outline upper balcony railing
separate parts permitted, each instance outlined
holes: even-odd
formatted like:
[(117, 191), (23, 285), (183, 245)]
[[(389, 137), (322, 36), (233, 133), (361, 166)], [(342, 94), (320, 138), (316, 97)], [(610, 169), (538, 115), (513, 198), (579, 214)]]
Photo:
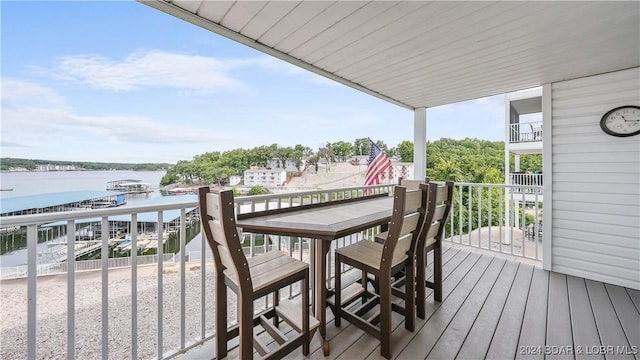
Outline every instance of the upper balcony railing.
[(519, 123), (509, 124), (509, 142), (512, 143), (533, 142), (542, 141), (543, 139), (542, 121), (537, 122)]
[(513, 172), (509, 174), (509, 184), (514, 185), (521, 185), (521, 187), (517, 187), (512, 190), (517, 193), (533, 194), (537, 194), (542, 195), (542, 189), (539, 187), (543, 185), (543, 174), (540, 172), (531, 173), (525, 172)]
[[(0, 228), (19, 227), (26, 229), (27, 265), (4, 272), (3, 276), (26, 278), (26, 287), (22, 284), (16, 292), (16, 304), (2, 303), (16, 308), (2, 322), (3, 345), (0, 349), (0, 358), (133, 358), (171, 358), (212, 338), (216, 334), (211, 317), (212, 266), (208, 245), (200, 234), (193, 237), (198, 249), (187, 256), (188, 211), (198, 206), (197, 201), (181, 201), (177, 197), (175, 203), (0, 217)], [(536, 203), (526, 202), (512, 190), (524, 187), (517, 185), (456, 183), (453, 204), (444, 241), (539, 262), (542, 252), (542, 233), (531, 229), (541, 229), (541, 210)], [(87, 226), (86, 220), (99, 218), (101, 230), (111, 227), (109, 218), (118, 215), (130, 215), (131, 249), (137, 249), (142, 238), (138, 232), (138, 215), (145, 213), (157, 213), (155, 228), (159, 240), (164, 234), (163, 211), (180, 209), (178, 233), (179, 249), (177, 253), (166, 253), (165, 246), (158, 246), (155, 255), (139, 255), (135, 250), (126, 258), (109, 258), (112, 245), (106, 230), (97, 240), (101, 260), (78, 261), (71, 255), (64, 264), (43, 264), (39, 243), (50, 239), (42, 234), (51, 232), (50, 228), (42, 225), (64, 221), (61, 231), (66, 239), (66, 254), (75, 254), (77, 230)], [(369, 186), (242, 197), (236, 197), (236, 213), (242, 213), (362, 196), (366, 193), (393, 193), (393, 185)], [(247, 256), (277, 249), (306, 262), (313, 257), (310, 239), (244, 233), (242, 237)], [(38, 274), (65, 273), (67, 291), (48, 291), (38, 284), (42, 279)], [(372, 237), (380, 230), (376, 227), (332, 242), (331, 256), (335, 247)], [(93, 288), (77, 288), (78, 277), (90, 269), (99, 272), (99, 280)], [(59, 311), (66, 321), (42, 315), (45, 308)], [(333, 261), (328, 260), (328, 286), (333, 280)], [(66, 334), (66, 348), (60, 344), (60, 334)], [(295, 296), (299, 290), (289, 289), (287, 296)], [(269, 305), (270, 299), (265, 299), (262, 307)]]

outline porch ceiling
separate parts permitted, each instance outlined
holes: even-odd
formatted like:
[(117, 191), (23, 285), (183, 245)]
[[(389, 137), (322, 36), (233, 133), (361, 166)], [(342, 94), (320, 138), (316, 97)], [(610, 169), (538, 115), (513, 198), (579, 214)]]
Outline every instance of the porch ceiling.
[(407, 108), (429, 107), (535, 87), (547, 83), (640, 66), (640, 1), (613, 2), (503, 2), (399, 1), (216, 1), (186, 0), (138, 0), (143, 3), (304, 68)]

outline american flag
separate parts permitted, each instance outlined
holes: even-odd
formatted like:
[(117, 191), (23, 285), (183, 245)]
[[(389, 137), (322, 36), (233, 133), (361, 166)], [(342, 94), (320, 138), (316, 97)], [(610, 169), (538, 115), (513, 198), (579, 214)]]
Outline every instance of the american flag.
[(380, 149), (374, 142), (370, 140), (371, 144), (370, 154), (369, 159), (369, 163), (366, 174), (365, 179), (365, 185), (375, 185), (380, 184), (380, 177), (391, 165), (391, 161)]

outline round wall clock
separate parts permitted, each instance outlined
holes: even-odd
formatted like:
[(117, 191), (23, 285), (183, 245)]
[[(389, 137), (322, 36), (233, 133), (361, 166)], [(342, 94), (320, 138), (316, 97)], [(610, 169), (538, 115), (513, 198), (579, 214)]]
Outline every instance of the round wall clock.
[(600, 123), (601, 129), (607, 134), (620, 137), (625, 137), (640, 134), (640, 106), (630, 105), (622, 106), (612, 109), (602, 116)]

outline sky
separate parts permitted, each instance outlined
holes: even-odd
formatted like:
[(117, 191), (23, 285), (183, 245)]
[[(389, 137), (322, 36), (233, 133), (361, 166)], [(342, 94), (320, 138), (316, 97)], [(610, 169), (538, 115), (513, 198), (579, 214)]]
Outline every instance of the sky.
[[(1, 72), (0, 157), (70, 161), (175, 163), (204, 153), (275, 144), (285, 147), (300, 144), (316, 150), (326, 142), (348, 141), (368, 137), (394, 147), (406, 140), (413, 141), (413, 112), (311, 73), (135, 1), (1, 1), (0, 5), (1, 19)], [(504, 140), (504, 95), (480, 99), (427, 109), (427, 138), (431, 141), (443, 138), (463, 139), (467, 137), (498, 141)]]

